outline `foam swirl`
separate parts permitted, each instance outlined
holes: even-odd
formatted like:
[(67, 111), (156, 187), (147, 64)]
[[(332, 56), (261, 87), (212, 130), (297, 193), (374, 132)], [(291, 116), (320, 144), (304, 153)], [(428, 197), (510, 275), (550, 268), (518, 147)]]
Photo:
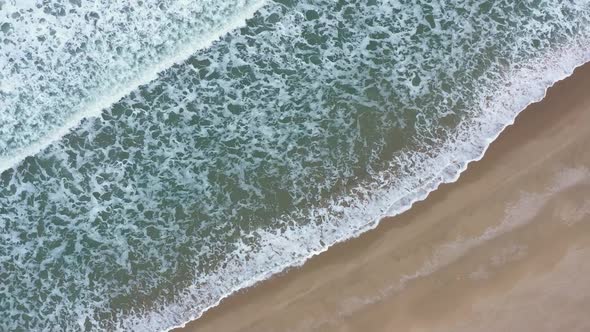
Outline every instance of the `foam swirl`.
[(330, 246), (374, 227), (381, 216), (403, 212), (444, 182), (454, 181), (470, 161), (480, 158), (487, 147), (527, 104), (542, 98), (547, 87), (590, 58), (590, 2), (552, 0), (531, 2), (458, 0), (433, 3), (429, 1), (280, 1), (262, 7), (246, 25), (193, 54), (188, 60), (161, 73), (156, 80), (138, 88), (94, 118), (84, 120), (66, 136), (0, 175), (0, 312), (9, 313), (0, 319), (0, 330), (38, 330), (59, 326), (67, 330), (163, 330), (197, 317), (226, 296), (325, 250)]

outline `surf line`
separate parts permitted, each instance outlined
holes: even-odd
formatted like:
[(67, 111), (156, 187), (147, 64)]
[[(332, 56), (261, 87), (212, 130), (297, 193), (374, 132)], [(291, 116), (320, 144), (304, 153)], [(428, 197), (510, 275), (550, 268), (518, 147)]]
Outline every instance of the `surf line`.
[(211, 47), (213, 43), (217, 41), (224, 36), (237, 29), (246, 25), (246, 21), (254, 16), (256, 12), (266, 5), (269, 0), (258, 0), (244, 10), (233, 16), (225, 26), (206, 37), (197, 39), (183, 47), (172, 57), (163, 60), (155, 64), (146, 67), (138, 77), (127, 82), (126, 87), (118, 87), (110, 92), (98, 97), (98, 101), (90, 103), (86, 105), (81, 105), (80, 110), (71, 115), (60, 127), (52, 130), (37, 141), (25, 147), (17, 148), (11, 155), (0, 156), (0, 173), (18, 165), (26, 158), (37, 154), (49, 146), (53, 143), (58, 141), (81, 123), (81, 121), (87, 118), (97, 117), (106, 109), (110, 107), (140, 87), (148, 84), (158, 78), (159, 74), (177, 64), (181, 64), (190, 58), (197, 51)]

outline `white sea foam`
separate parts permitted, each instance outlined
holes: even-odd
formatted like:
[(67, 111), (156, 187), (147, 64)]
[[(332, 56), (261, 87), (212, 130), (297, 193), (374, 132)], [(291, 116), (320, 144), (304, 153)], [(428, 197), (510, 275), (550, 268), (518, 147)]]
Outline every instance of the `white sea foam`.
[[(157, 315), (135, 319), (130, 326), (141, 328), (156, 325), (177, 313), (189, 310), (193, 313), (186, 322), (163, 330), (182, 327), (190, 321), (197, 319), (209, 309), (218, 305), (223, 299), (237, 291), (254, 285), (290, 267), (300, 266), (309, 259), (327, 250), (335, 244), (348, 240), (376, 227), (382, 218), (397, 215), (410, 209), (414, 203), (423, 200), (441, 184), (455, 182), (471, 162), (480, 160), (489, 146), (526, 106), (541, 100), (553, 84), (571, 75), (574, 69), (590, 60), (590, 49), (585, 49), (576, 44), (550, 55), (546, 58), (534, 60), (522, 70), (513, 71), (506, 75), (510, 80), (502, 92), (494, 95), (493, 99), (484, 98), (480, 103), (497, 112), (487, 112), (464, 127), (464, 131), (459, 132), (454, 141), (443, 148), (435, 160), (425, 160), (424, 172), (411, 179), (420, 182), (424, 179), (431, 179), (423, 186), (418, 185), (401, 197), (397, 186), (389, 187), (394, 189), (377, 190), (373, 188), (366, 194), (374, 197), (367, 201), (355, 201), (351, 206), (348, 198), (333, 203), (324, 211), (312, 211), (309, 217), (325, 219), (319, 224), (290, 230), (281, 234), (267, 233), (261, 235), (261, 247), (273, 249), (258, 253), (265, 258), (257, 258), (262, 265), (250, 265), (248, 271), (249, 277), (222, 293), (218, 300), (208, 306), (194, 308), (193, 304), (200, 291), (198, 286), (191, 287), (176, 303)], [(462, 254), (475, 244), (531, 220), (522, 216), (515, 218), (509, 215), (506, 224), (487, 231), (481, 238), (473, 239), (472, 243), (459, 243), (449, 246), (437, 254), (433, 261), (411, 276), (406, 276), (399, 287), (410, 280), (429, 274)], [(224, 280), (226, 275), (244, 274), (243, 265), (237, 262), (228, 262), (228, 268), (213, 276), (211, 281), (197, 281), (195, 285), (209, 284), (214, 280)], [(579, 177), (574, 176), (558, 182), (548, 193), (565, 189), (572, 183), (578, 181)], [(242, 252), (249, 253), (255, 250), (245, 245)], [(439, 170), (438, 175), (432, 174), (431, 170)], [(519, 211), (535, 212), (527, 208)], [(406, 183), (409, 188), (416, 184)], [(336, 220), (331, 220), (330, 215), (335, 216)], [(573, 170), (576, 174), (581, 170)], [(361, 192), (367, 189), (359, 188)]]
[(34, 155), (69, 132), (85, 118), (100, 116), (101, 112), (138, 88), (156, 79), (159, 73), (186, 60), (198, 50), (205, 48), (229, 32), (242, 26), (260, 8), (266, 4), (266, 0), (239, 0), (222, 3), (215, 1), (190, 2), (186, 1), (142, 2), (114, 4), (107, 2), (96, 4), (75, 1), (48, 4), (40, 1), (30, 0), (6, 3), (2, 15), (4, 46), (0, 51), (0, 134), (0, 172), (12, 167), (28, 156)]
[[(158, 79), (134, 91), (99, 117), (83, 122), (68, 135), (0, 176), (0, 228), (8, 230), (0, 235), (0, 275), (16, 292), (0, 285), (0, 308), (10, 312), (9, 320), (0, 320), (0, 327), (11, 330), (27, 319), (20, 307), (35, 308), (32, 327), (60, 325), (65, 329), (162, 330), (195, 318), (227, 296), (288, 267), (298, 265), (332, 245), (375, 227), (382, 216), (401, 213), (443, 183), (455, 181), (470, 161), (480, 159), (488, 146), (527, 104), (543, 97), (546, 88), (589, 59), (588, 2), (527, 4), (499, 1), (483, 15), (462, 1), (407, 6), (394, 1), (376, 1), (373, 6), (303, 1), (292, 4), (270, 4), (260, 10), (248, 28), (237, 31), (161, 74)], [(401, 151), (389, 147), (400, 139)], [(490, 17), (510, 22), (501, 25)]]

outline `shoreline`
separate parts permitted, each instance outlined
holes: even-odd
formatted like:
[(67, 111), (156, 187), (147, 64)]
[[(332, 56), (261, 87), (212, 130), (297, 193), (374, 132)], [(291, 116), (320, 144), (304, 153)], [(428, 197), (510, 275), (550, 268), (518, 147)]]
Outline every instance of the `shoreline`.
[[(472, 125), (481, 124), (481, 132), (473, 137), (469, 136), (455, 137), (460, 143), (471, 142), (468, 138), (479, 139), (480, 147), (473, 147), (469, 144), (455, 145), (451, 149), (443, 150), (442, 155), (447, 156), (441, 160), (436, 160), (435, 165), (446, 158), (447, 166), (434, 176), (424, 174), (431, 179), (424, 184), (419, 185), (413, 192), (394, 201), (390, 199), (392, 192), (382, 191), (367, 209), (375, 212), (357, 220), (358, 216), (352, 215), (353, 225), (324, 242), (326, 244), (309, 251), (306, 255), (286, 262), (282, 261), (272, 266), (265, 272), (254, 276), (236, 287), (232, 287), (212, 304), (204, 308), (200, 305), (190, 319), (181, 324), (170, 327), (166, 330), (172, 330), (184, 327), (192, 321), (198, 320), (203, 314), (216, 307), (227, 298), (266, 281), (293, 269), (298, 269), (312, 258), (325, 253), (329, 249), (342, 243), (347, 242), (379, 227), (382, 220), (405, 213), (413, 207), (413, 205), (426, 199), (441, 186), (454, 183), (471, 164), (482, 159), (492, 143), (496, 141), (506, 128), (512, 125), (517, 117), (526, 109), (544, 99), (551, 87), (571, 76), (575, 70), (582, 66), (590, 60), (590, 54), (569, 45), (554, 54), (543, 59), (542, 72), (535, 71), (529, 66), (516, 71), (512, 80), (505, 82), (508, 87), (516, 85), (516, 89), (508, 88), (497, 91), (503, 97), (513, 97), (514, 102), (511, 106), (499, 101), (495, 103), (486, 103), (487, 108), (501, 108), (500, 112), (493, 117), (483, 115)], [(537, 83), (542, 82), (549, 85), (529, 90), (518, 82), (530, 79)], [(468, 155), (464, 160), (457, 160), (453, 153), (465, 153), (460, 147), (466, 148)], [(494, 122), (497, 116), (505, 118), (505, 122)], [(334, 229), (327, 228), (327, 233)], [(416, 180), (421, 177), (413, 175)]]
[[(463, 183), (468, 182), (470, 178), (477, 178), (479, 173), (484, 173), (491, 168), (489, 164), (499, 163), (494, 159), (502, 159), (502, 155), (510, 154), (511, 149), (518, 149), (518, 145), (527, 144), (534, 136), (542, 136), (539, 132), (535, 133), (526, 122), (531, 122), (537, 125), (552, 128), (553, 123), (541, 123), (529, 114), (533, 113), (532, 109), (546, 109), (552, 106), (560, 96), (569, 93), (562, 87), (574, 85), (576, 81), (588, 81), (590, 65), (586, 64), (577, 68), (572, 76), (556, 83), (546, 91), (546, 96), (544, 100), (530, 105), (518, 115), (516, 124), (505, 129), (497, 140), (489, 146), (485, 156), (482, 160), (469, 164), (468, 168), (456, 182), (441, 185), (438, 189), (433, 192), (423, 201), (417, 202), (410, 210), (382, 222), (376, 228), (365, 233), (356, 238), (334, 245), (327, 251), (311, 258), (301, 267), (292, 268), (254, 286), (237, 292), (222, 301), (220, 305), (209, 310), (199, 319), (188, 324), (185, 330), (190, 331), (195, 329), (204, 330), (222, 324), (225, 330), (245, 330), (251, 328), (247, 325), (235, 326), (225, 326), (223, 318), (246, 317), (253, 321), (258, 316), (257, 324), (269, 323), (267, 330), (272, 330), (272, 320), (266, 320), (267, 316), (278, 316), (270, 312), (278, 310), (269, 310), (265, 316), (264, 303), (273, 308), (271, 303), (280, 304), (294, 306), (293, 302), (304, 301), (305, 297), (317, 292), (318, 284), (326, 287), (334, 278), (332, 273), (336, 273), (340, 281), (346, 285), (347, 274), (350, 270), (359, 269), (363, 260), (374, 258), (380, 252), (368, 249), (381, 245), (388, 236), (401, 242), (399, 246), (404, 242), (402, 234), (407, 233), (410, 229), (414, 232), (421, 231), (427, 233), (434, 230), (426, 230), (428, 223), (422, 224), (418, 221), (410, 222), (411, 219), (420, 218), (420, 211), (428, 210), (450, 192), (465, 191)], [(519, 127), (526, 127), (536, 135), (514, 138), (516, 130), (525, 131)], [(287, 296), (278, 294), (287, 292), (294, 287), (301, 287), (305, 292), (293, 292), (297, 297), (292, 300)], [(305, 285), (306, 281), (312, 275), (316, 276), (313, 279), (316, 286), (309, 290)], [(252, 307), (263, 306), (246, 316), (243, 307)], [(338, 307), (337, 297), (334, 293), (327, 292), (328, 298), (334, 298), (332, 307)], [(400, 277), (405, 277), (406, 283), (410, 283), (415, 279), (419, 279), (423, 276), (417, 276), (413, 279), (401, 273)], [(545, 111), (543, 117), (551, 119), (559, 116)], [(260, 324), (252, 327), (259, 330), (266, 330)], [(430, 224), (440, 227), (439, 222), (433, 221)], [(380, 251), (387, 251), (393, 249), (384, 247)], [(427, 254), (422, 262), (428, 261)], [(415, 263), (421, 260), (415, 257)], [(316, 323), (322, 319), (317, 317)], [(516, 146), (510, 140), (517, 142)], [(405, 260), (400, 255), (400, 261)], [(292, 312), (289, 316), (296, 316)], [(568, 100), (573, 98), (566, 96)], [(329, 316), (327, 312), (324, 317)], [(360, 294), (371, 292), (367, 291)]]

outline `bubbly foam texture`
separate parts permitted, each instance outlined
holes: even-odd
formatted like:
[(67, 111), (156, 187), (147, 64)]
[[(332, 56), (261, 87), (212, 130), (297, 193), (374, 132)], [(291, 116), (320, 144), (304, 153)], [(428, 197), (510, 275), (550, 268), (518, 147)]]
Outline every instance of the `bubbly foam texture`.
[(36, 153), (65, 134), (85, 117), (95, 116), (141, 85), (156, 79), (158, 73), (187, 58), (198, 49), (206, 47), (228, 31), (240, 25), (266, 2), (261, 0), (199, 1), (138, 1), (115, 3), (110, 1), (88, 2), (76, 0), (50, 2), (32, 1), (0, 1), (0, 32), (0, 170), (5, 170), (28, 156)]
[(395, 1), (371, 1), (361, 4), (327, 1), (283, 1), (263, 7), (246, 25), (196, 53), (188, 60), (163, 72), (155, 81), (136, 90), (95, 118), (83, 120), (73, 132), (0, 176), (0, 279), (0, 311), (9, 313), (0, 319), (0, 329), (41, 329), (51, 325), (73, 330), (163, 330), (197, 317), (230, 293), (252, 284), (376, 226), (380, 217), (403, 212), (442, 183), (454, 181), (470, 161), (481, 158), (486, 148), (526, 105), (543, 97), (547, 86), (569, 75), (576, 66), (590, 59), (590, 3), (582, 1), (564, 3), (556, 0), (526, 5), (509, 1), (484, 1), (476, 5), (466, 1), (448, 1), (443, 5), (421, 2), (410, 5)]

